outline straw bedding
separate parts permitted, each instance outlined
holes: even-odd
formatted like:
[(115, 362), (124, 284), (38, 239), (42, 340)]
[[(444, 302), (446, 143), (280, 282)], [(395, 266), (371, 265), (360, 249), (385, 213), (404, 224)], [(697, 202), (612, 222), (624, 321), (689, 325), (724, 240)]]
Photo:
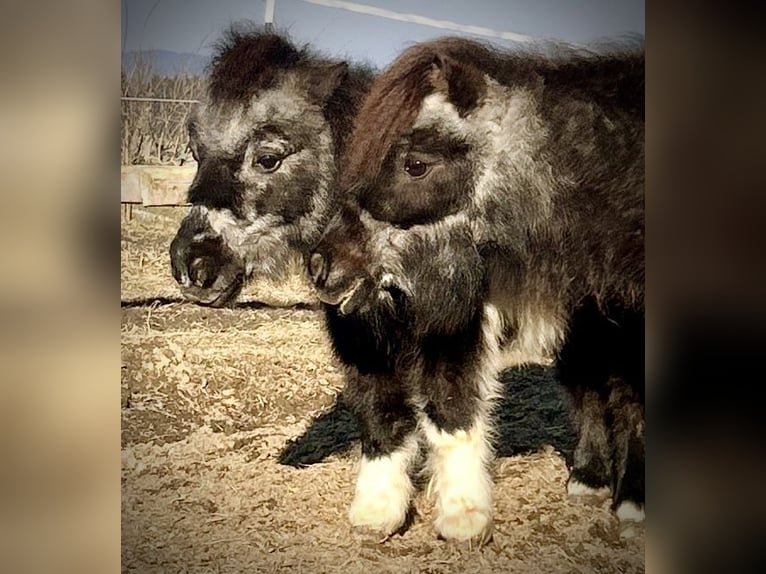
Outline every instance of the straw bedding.
[(343, 380), (330, 351), (317, 302), (298, 267), (280, 284), (257, 283), (249, 287), (236, 308), (215, 310), (182, 302), (169, 271), (167, 251), (183, 209), (135, 210), (133, 220), (122, 220), (121, 252), (122, 306), (122, 567), (124, 572), (337, 572), (370, 574), (380, 572), (644, 572), (644, 528), (621, 533), (606, 500), (589, 504), (567, 499), (564, 487), (573, 441), (567, 398), (545, 367), (531, 367), (503, 374), (505, 395), (498, 408), (498, 458), (494, 465), (496, 529), (493, 542), (481, 549), (437, 540), (432, 527), (432, 503), (422, 491), (416, 499), (417, 517), (411, 529), (384, 542), (352, 532), (347, 519), (359, 453), (356, 424), (342, 403)]

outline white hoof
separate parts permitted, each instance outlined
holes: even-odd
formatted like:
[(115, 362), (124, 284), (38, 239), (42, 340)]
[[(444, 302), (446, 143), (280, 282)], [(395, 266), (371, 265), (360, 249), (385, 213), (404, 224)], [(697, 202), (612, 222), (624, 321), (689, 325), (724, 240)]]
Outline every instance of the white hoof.
[(435, 528), (439, 536), (447, 540), (468, 541), (477, 541), (480, 546), (489, 541), (492, 537), (493, 524), (490, 508), (482, 508), (470, 507), (464, 505), (457, 505), (448, 512), (444, 512), (437, 517), (435, 523)]
[(409, 497), (402, 496), (402, 492), (389, 492), (383, 491), (376, 493), (358, 491), (349, 510), (349, 519), (352, 526), (358, 528), (365, 528), (381, 532), (385, 535), (393, 534), (402, 527), (406, 519), (409, 502)]
[(349, 511), (349, 519), (353, 527), (361, 527), (379, 531), (386, 535), (396, 532), (405, 522), (414, 490), (408, 474), (408, 469), (411, 452), (404, 451), (371, 460), (363, 457), (357, 482), (355, 496)]
[(616, 510), (616, 514), (621, 523), (627, 522), (640, 523), (644, 522), (645, 518), (645, 512), (643, 507), (631, 501), (625, 501), (620, 504)]

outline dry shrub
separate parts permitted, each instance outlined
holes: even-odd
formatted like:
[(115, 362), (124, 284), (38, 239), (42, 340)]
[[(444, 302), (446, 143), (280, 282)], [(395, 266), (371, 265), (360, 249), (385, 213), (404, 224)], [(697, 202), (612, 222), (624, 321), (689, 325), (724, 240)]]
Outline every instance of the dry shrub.
[[(185, 102), (143, 101), (121, 100), (121, 164), (180, 165), (190, 158), (186, 125), (186, 119), (194, 104)], [(153, 98), (179, 100), (197, 100), (201, 98), (204, 90), (205, 78), (184, 73), (174, 76), (161, 76), (154, 71), (150, 62), (139, 54), (130, 69), (121, 71), (121, 97)]]

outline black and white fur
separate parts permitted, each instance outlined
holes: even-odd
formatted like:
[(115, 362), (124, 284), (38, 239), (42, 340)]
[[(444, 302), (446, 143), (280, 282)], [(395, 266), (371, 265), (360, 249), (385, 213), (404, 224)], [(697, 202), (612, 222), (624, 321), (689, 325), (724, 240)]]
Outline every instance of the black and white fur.
[(233, 26), (220, 43), (211, 67), (206, 99), (190, 116), (188, 123), (191, 149), (199, 167), (187, 196), (193, 207), (180, 226), (170, 248), (172, 271), (186, 299), (219, 307), (235, 300), (246, 280), (256, 277), (281, 278), (295, 254), (305, 255), (317, 241), (330, 218), (337, 211), (336, 158), (342, 151), (356, 108), (373, 75), (368, 70), (327, 59), (306, 48), (295, 47), (284, 35), (262, 31), (246, 22)]
[(436, 508), (435, 530), (444, 538), (487, 540), (492, 528), (492, 483), (488, 467), (492, 452), (492, 406), (499, 370), (522, 357), (554, 357), (561, 381), (573, 391), (579, 435), (568, 492), (579, 496), (609, 488), (617, 515), (624, 520), (644, 519), (644, 408), (643, 375), (644, 291), (643, 52), (639, 50), (605, 55), (564, 54), (554, 57), (504, 53), (464, 39), (443, 39), (410, 48), (377, 79), (360, 110), (340, 174), (348, 205), (330, 224), (310, 260), (310, 271), (328, 311), (328, 326), (338, 355), (347, 368), (350, 401), (361, 421), (363, 457), (350, 514), (352, 524), (391, 533), (403, 526), (414, 493), (409, 475), (416, 461), (418, 441), (426, 445)]

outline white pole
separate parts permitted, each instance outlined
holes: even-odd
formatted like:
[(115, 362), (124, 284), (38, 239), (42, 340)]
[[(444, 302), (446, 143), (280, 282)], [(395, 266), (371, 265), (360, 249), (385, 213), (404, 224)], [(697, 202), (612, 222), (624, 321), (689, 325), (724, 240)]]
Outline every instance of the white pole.
[(264, 15), (265, 29), (269, 31), (273, 30), (274, 22), (274, 17), (276, 0), (266, 0), (265, 17)]

